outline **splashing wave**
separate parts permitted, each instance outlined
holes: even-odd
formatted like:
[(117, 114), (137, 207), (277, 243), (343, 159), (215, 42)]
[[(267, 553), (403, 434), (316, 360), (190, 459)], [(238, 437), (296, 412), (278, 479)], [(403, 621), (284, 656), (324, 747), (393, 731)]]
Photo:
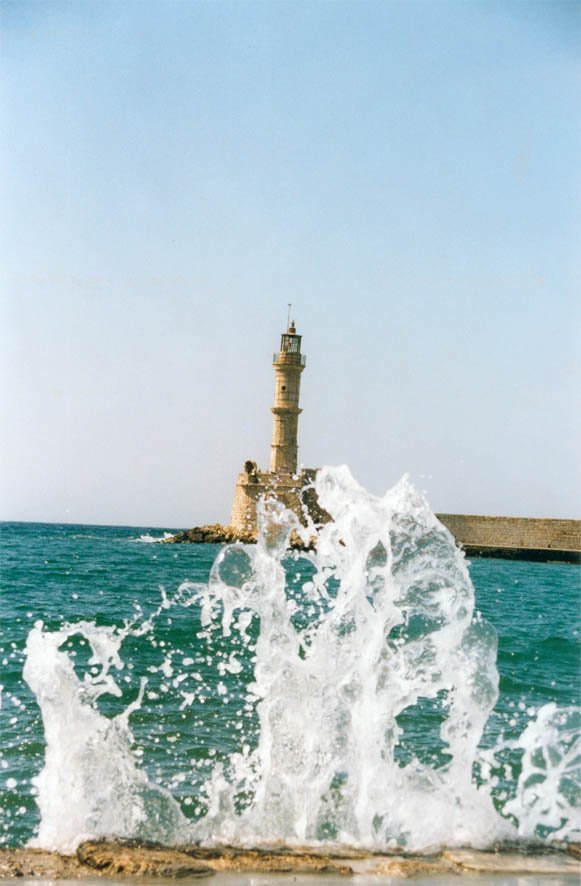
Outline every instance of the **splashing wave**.
[[(157, 615), (176, 606), (196, 607), (203, 625), (197, 639), (210, 649), (220, 640), (235, 638), (237, 651), (219, 662), (220, 674), (239, 674), (245, 662), (252, 672), (240, 701), (258, 720), (257, 738), (250, 740), (241, 725), (237, 749), (214, 767), (200, 792), (203, 811), (195, 822), (187, 819), (171, 793), (151, 782), (132, 750), (131, 715), (140, 708), (144, 690), (122, 713), (109, 717), (97, 709), (102, 695), (123, 695), (113, 673), (123, 668), (121, 649), (128, 637), (137, 640), (151, 629), (152, 619), (118, 628), (83, 622), (50, 633), (39, 622), (29, 634), (25, 676), (42, 710), (47, 748), (44, 768), (36, 780), (41, 819), (36, 845), (70, 852), (86, 836), (150, 838), (166, 843), (197, 841), (317, 843), (324, 841), (382, 849), (420, 850), (436, 845), (486, 847), (501, 839), (576, 839), (575, 810), (579, 801), (579, 711), (544, 705), (510, 748), (522, 761), (503, 803), (492, 792), (507, 745), (481, 750), (483, 729), (498, 697), (495, 632), (474, 610), (474, 591), (462, 552), (406, 477), (382, 497), (372, 496), (357, 484), (346, 467), (321, 469), (316, 479), (317, 496), (334, 520), (319, 531), (316, 552), (295, 555), (293, 580), (283, 565), (291, 530), (312, 534), (277, 502), (262, 502), (258, 545), (228, 545), (217, 555), (208, 584), (183, 583), (172, 600), (164, 597)], [(63, 645), (77, 634), (90, 643), (90, 659), (82, 680)], [(434, 752), (427, 757), (416, 738), (420, 721), (435, 731)], [(217, 693), (228, 694), (227, 683), (219, 682)]]

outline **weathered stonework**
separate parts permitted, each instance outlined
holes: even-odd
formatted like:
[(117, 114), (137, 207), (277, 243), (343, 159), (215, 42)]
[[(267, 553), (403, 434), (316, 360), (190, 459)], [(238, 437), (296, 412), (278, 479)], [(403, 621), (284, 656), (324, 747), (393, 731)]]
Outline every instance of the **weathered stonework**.
[(298, 430), (300, 379), (306, 363), (306, 357), (301, 352), (301, 339), (293, 322), (289, 326), (287, 332), (282, 334), (279, 353), (273, 355), (273, 365), (275, 372), (275, 384), (270, 471), (260, 471), (254, 461), (247, 461), (237, 479), (231, 516), (229, 525), (241, 534), (248, 533), (256, 535), (258, 502), (263, 497), (276, 499), (296, 514), (301, 524), (306, 525), (309, 517), (316, 525), (326, 522), (331, 518), (319, 507), (314, 487), (316, 469), (303, 469), (297, 472)]
[(239, 533), (257, 534), (257, 509), (259, 500), (262, 496), (275, 498), (297, 515), (301, 524), (307, 525), (307, 513), (316, 525), (329, 521), (329, 515), (319, 506), (314, 488), (314, 481), (317, 473), (316, 469), (304, 469), (297, 474), (262, 472), (258, 471), (253, 463), (247, 461), (245, 470), (238, 475), (230, 524)]
[(464, 549), (469, 556), (492, 557), (545, 561), (581, 562), (581, 520), (570, 520), (451, 514), (437, 514), (438, 518), (450, 531), (459, 545)]
[(274, 404), (271, 410), (273, 414), (273, 432), (271, 448), (270, 472), (274, 474), (284, 474), (295, 475), (297, 468), (298, 446), (298, 417), (302, 411), (299, 407), (300, 385), (301, 375), (306, 363), (306, 356), (301, 354), (301, 336), (297, 334), (294, 322), (289, 325), (287, 332), (282, 334), (279, 353), (273, 355), (273, 366), (275, 370), (275, 391)]

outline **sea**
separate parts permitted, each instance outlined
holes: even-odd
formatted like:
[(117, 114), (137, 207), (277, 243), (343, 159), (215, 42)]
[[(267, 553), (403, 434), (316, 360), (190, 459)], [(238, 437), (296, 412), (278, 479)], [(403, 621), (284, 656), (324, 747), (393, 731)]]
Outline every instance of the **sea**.
[(262, 505), (260, 542), (255, 546), (162, 545), (174, 528), (5, 522), (1, 524), (0, 731), (0, 845), (35, 845), (67, 852), (88, 836), (136, 837), (172, 844), (188, 841), (257, 844), (342, 844), (420, 852), (437, 845), (487, 847), (504, 843), (560, 843), (579, 839), (580, 773), (580, 570), (577, 565), (465, 558), (406, 477), (383, 497), (371, 496), (356, 483), (346, 467), (322, 470), (317, 494), (335, 520), (323, 529), (315, 552), (288, 549), (295, 518), (274, 502)]

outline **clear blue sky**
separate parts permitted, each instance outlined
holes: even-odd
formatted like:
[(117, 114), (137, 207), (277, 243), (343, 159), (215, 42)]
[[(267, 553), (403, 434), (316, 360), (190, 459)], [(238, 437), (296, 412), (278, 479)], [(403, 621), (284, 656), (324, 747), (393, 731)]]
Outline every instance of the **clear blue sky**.
[(236, 475), (246, 457), (268, 465), (273, 377), (270, 362), (291, 301), (309, 364), (303, 376), (300, 456), (306, 467), (347, 462), (364, 486), (379, 494), (408, 471), (439, 511), (573, 517), (581, 512), (581, 391), (579, 282), (580, 4), (571, 2), (235, 2), (36, 2), (3, 0), (0, 6), (2, 43), (1, 232), (1, 519), (184, 526), (228, 518)]

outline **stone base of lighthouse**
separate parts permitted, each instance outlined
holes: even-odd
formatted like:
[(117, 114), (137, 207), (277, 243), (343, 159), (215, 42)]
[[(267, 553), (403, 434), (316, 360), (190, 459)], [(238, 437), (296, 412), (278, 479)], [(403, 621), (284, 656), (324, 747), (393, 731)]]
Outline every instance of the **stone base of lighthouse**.
[[(235, 542), (252, 543), (258, 540), (258, 505), (261, 498), (274, 498), (294, 513), (302, 525), (307, 525), (311, 519), (316, 526), (330, 522), (330, 515), (320, 506), (314, 487), (314, 481), (317, 473), (317, 469), (304, 469), (296, 474), (258, 471), (255, 462), (246, 461), (244, 470), (238, 475), (230, 521), (227, 525), (217, 524), (199, 526), (183, 531), (163, 540), (165, 544), (199, 543), (210, 544), (229, 544)], [(310, 541), (306, 541), (293, 531), (290, 538), (290, 548), (306, 549), (315, 544), (314, 536)]]
[(331, 517), (320, 507), (314, 487), (317, 469), (304, 469), (297, 474), (265, 472), (259, 471), (254, 462), (246, 462), (244, 470), (238, 475), (230, 521), (230, 525), (237, 533), (257, 535), (257, 509), (259, 500), (264, 497), (277, 499), (297, 516), (302, 525), (306, 525), (309, 517), (316, 524), (327, 523)]

